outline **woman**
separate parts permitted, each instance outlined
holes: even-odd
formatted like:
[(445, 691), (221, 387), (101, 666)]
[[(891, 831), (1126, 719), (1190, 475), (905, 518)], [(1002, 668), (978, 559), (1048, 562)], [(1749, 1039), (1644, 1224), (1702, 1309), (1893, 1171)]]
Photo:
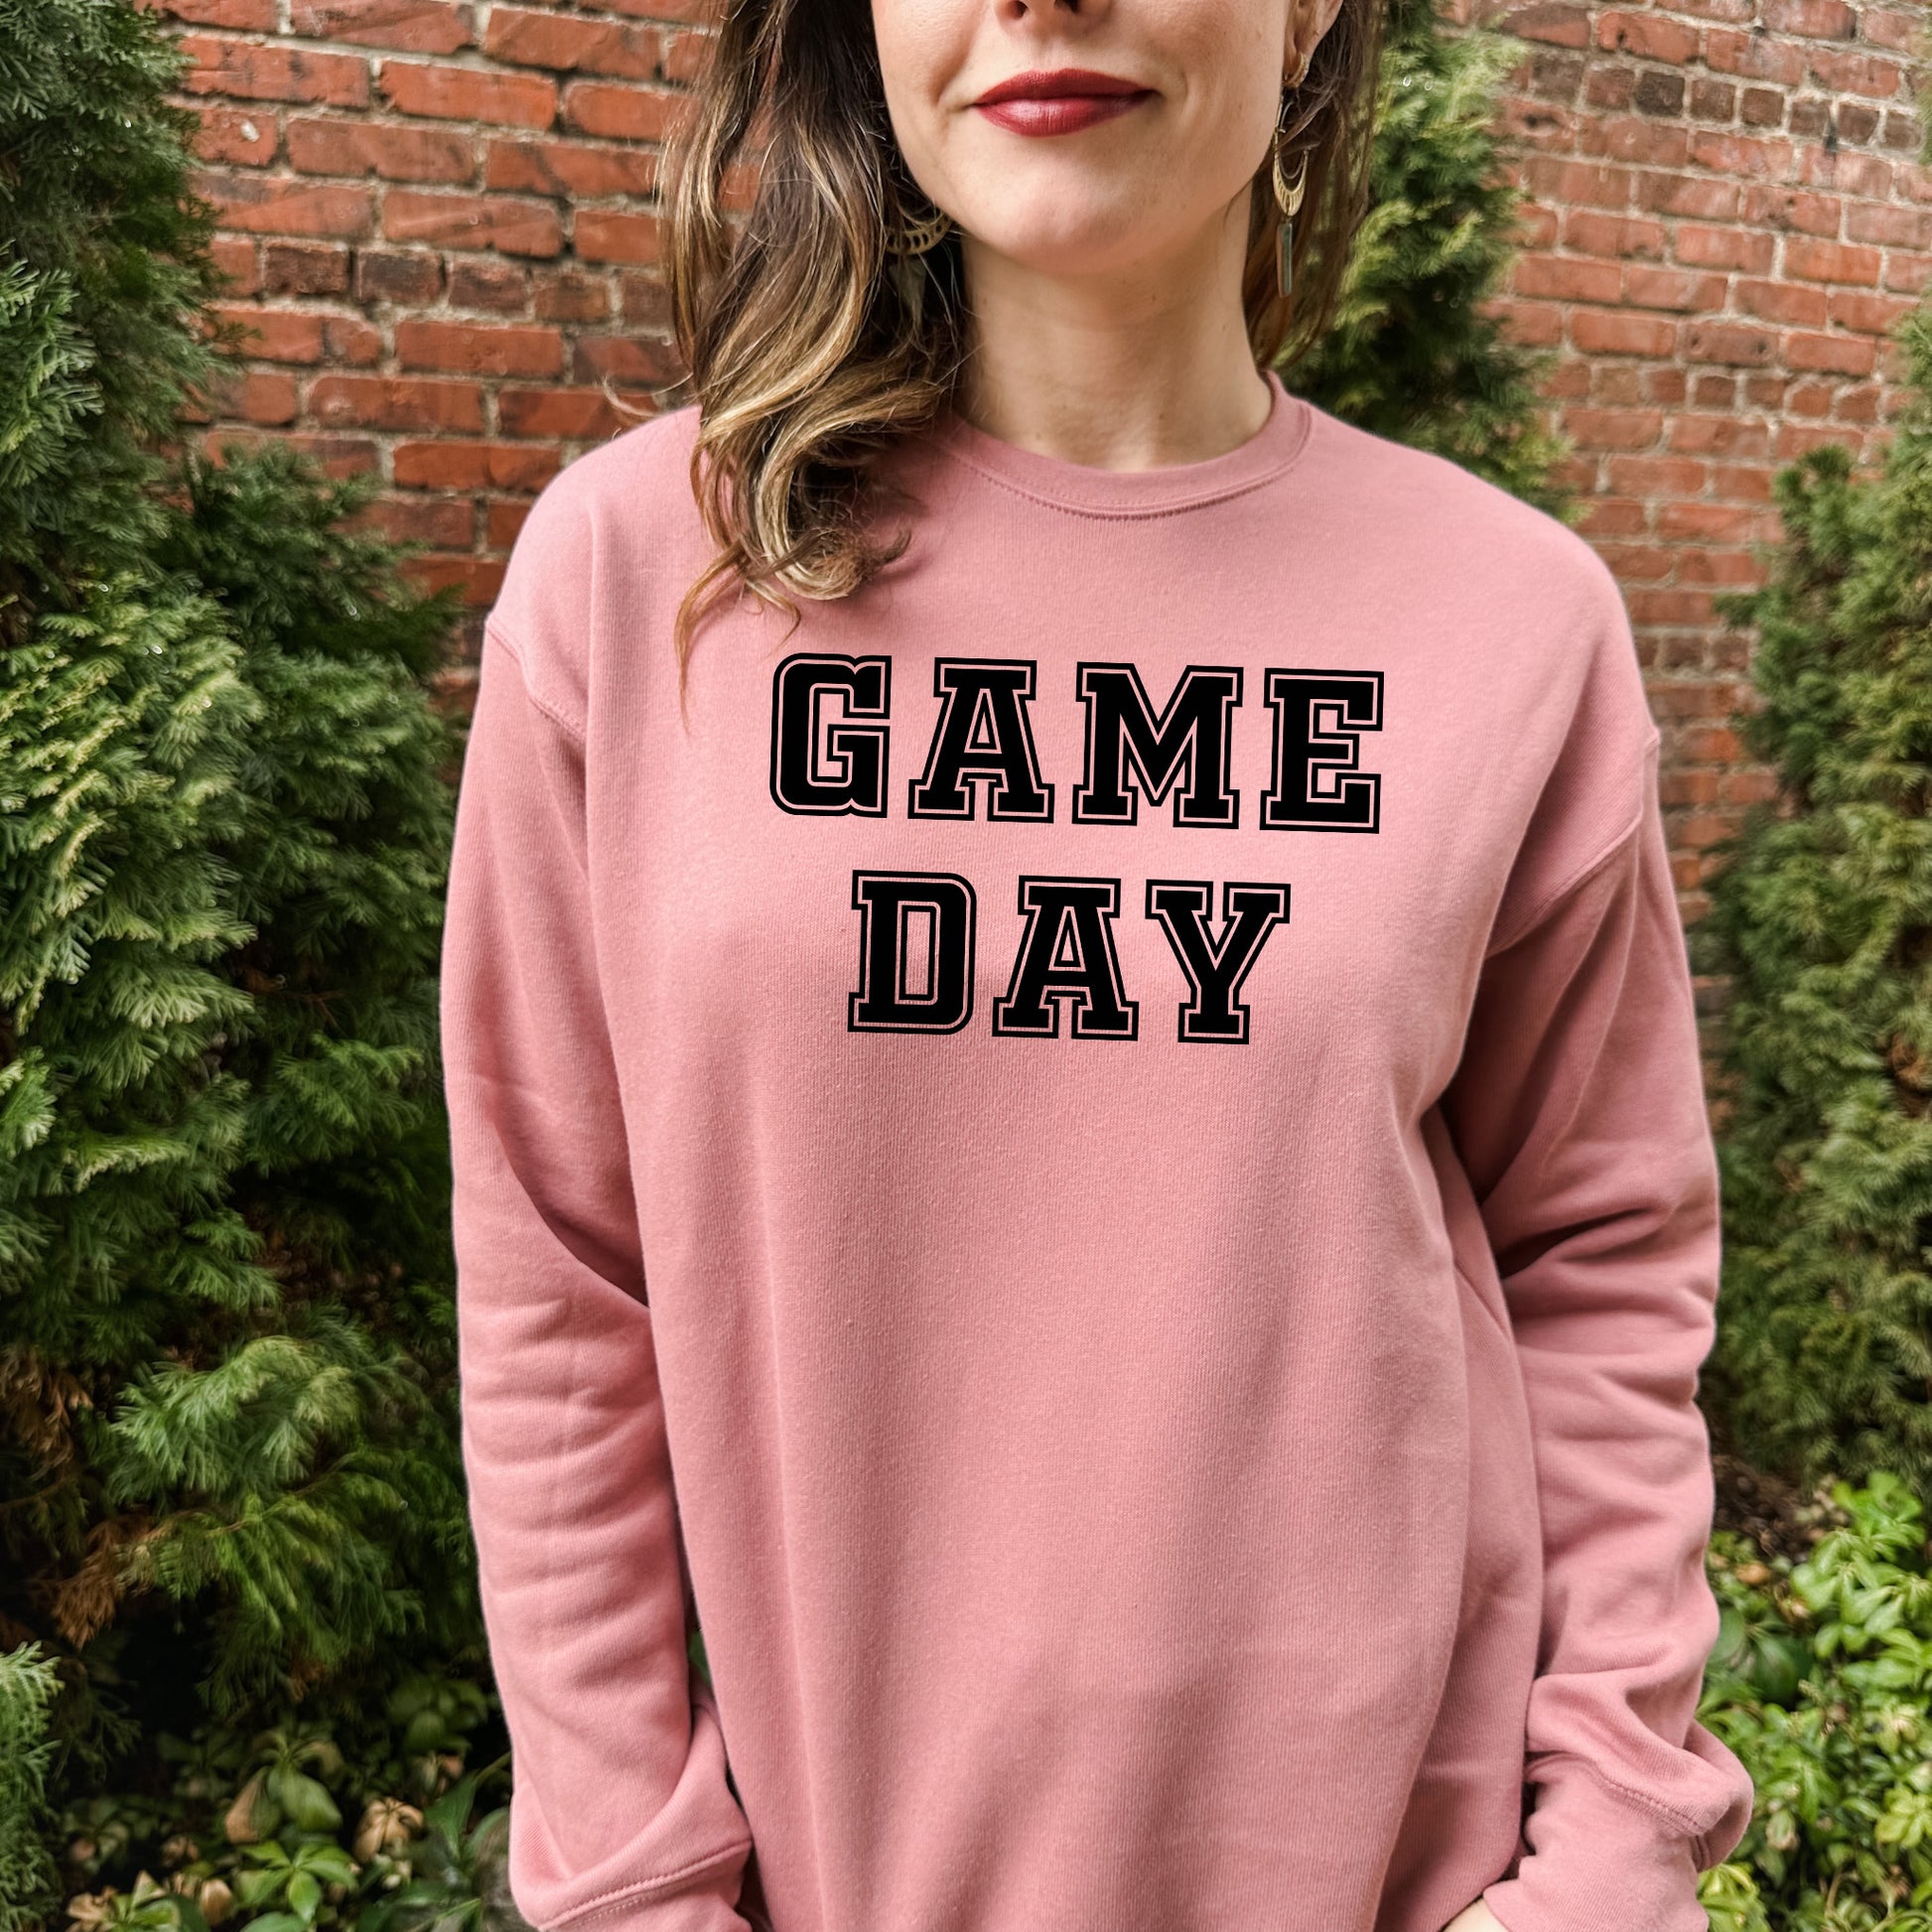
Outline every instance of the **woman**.
[[(1616, 587), (1580, 538), (1446, 463), (1372, 439), (1291, 397), (1271, 362), (1317, 328), (1361, 184), (1372, 0), (734, 0), (668, 189), (672, 300), (696, 394), (568, 468), (534, 507), (489, 620), (459, 816), (443, 991), (456, 1188), (465, 1443), (489, 1638), (515, 1753), (509, 1880), (536, 1926), (691, 1932), (1694, 1932), (1698, 1881), (1748, 1822), (1748, 1777), (1693, 1715), (1718, 1614), (1702, 1569), (1713, 1491), (1696, 1386), (1717, 1293), (1717, 1190), (1690, 985), (1657, 802), (1657, 730)], [(721, 211), (754, 126), (767, 143), (744, 222)]]

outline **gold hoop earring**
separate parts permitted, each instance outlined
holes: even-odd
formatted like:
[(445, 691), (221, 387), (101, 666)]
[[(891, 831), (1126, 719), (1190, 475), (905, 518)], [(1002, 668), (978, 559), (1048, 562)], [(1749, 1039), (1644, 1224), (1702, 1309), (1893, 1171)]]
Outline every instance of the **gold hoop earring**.
[(1309, 63), (1306, 59), (1296, 76), (1284, 89), (1283, 114), (1278, 119), (1275, 141), (1272, 145), (1272, 181), (1280, 215), (1277, 238), (1277, 276), (1279, 293), (1285, 301), (1293, 294), (1294, 218), (1301, 209), (1306, 195), (1310, 156), (1306, 148), (1299, 153), (1297, 171), (1291, 183), (1283, 169), (1282, 143), (1287, 131), (1285, 124), (1287, 107), (1298, 92), (1308, 70)]

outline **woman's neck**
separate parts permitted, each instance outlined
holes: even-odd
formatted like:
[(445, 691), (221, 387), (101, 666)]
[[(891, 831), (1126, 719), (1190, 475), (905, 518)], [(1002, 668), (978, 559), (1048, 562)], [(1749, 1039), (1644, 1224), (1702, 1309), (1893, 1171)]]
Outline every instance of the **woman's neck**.
[(1228, 217), (1176, 252), (1080, 279), (1052, 274), (963, 236), (971, 325), (955, 407), (976, 428), (1019, 447), (1092, 468), (1135, 471), (1217, 457), (1250, 439), (1268, 418), (1271, 398), (1248, 342), (1240, 285), (1246, 241), (1246, 196)]

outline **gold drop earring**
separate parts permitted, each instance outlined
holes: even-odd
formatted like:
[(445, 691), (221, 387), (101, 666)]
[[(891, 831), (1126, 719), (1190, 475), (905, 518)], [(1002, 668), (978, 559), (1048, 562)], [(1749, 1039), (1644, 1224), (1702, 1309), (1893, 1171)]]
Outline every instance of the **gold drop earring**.
[(1293, 295), (1294, 218), (1302, 207), (1307, 188), (1309, 157), (1307, 149), (1300, 152), (1296, 174), (1292, 184), (1284, 172), (1282, 154), (1288, 108), (1305, 81), (1311, 61), (1305, 58), (1297, 72), (1284, 88), (1282, 116), (1278, 120), (1272, 151), (1272, 175), (1274, 192), (1280, 212), (1277, 240), (1278, 289), (1284, 301)]
[(889, 259), (889, 272), (915, 329), (921, 326), (926, 272), (922, 259), (953, 227), (952, 217), (935, 206), (930, 212), (906, 224), (889, 216), (884, 225), (885, 244)]

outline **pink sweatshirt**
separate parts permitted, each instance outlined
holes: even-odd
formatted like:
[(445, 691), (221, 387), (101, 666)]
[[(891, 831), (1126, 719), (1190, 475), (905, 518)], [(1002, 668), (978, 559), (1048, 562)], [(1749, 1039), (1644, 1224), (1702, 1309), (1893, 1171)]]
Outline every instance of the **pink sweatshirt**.
[(1657, 735), (1617, 589), (1581, 538), (1453, 467), (1341, 425), (1272, 384), (1272, 415), (1239, 449), (1189, 466), (1106, 473), (1018, 449), (956, 418), (890, 457), (919, 506), (907, 554), (850, 600), (806, 605), (799, 628), (752, 600), (699, 631), (681, 720), (671, 615), (710, 552), (686, 482), (695, 411), (654, 418), (572, 465), (535, 504), (489, 621), (461, 800), (441, 989), (455, 1171), (464, 1440), (488, 1635), (515, 1753), (509, 1878), (518, 1907), (548, 1932), (1435, 1932), (1480, 1893), (1509, 1932), (1703, 1932), (1696, 1877), (1738, 1842), (1753, 1798), (1745, 1769), (1693, 1716), (1719, 1615), (1703, 1570), (1714, 1492), (1696, 1377), (1713, 1335), (1719, 1208), (1688, 969), (1658, 807)]

